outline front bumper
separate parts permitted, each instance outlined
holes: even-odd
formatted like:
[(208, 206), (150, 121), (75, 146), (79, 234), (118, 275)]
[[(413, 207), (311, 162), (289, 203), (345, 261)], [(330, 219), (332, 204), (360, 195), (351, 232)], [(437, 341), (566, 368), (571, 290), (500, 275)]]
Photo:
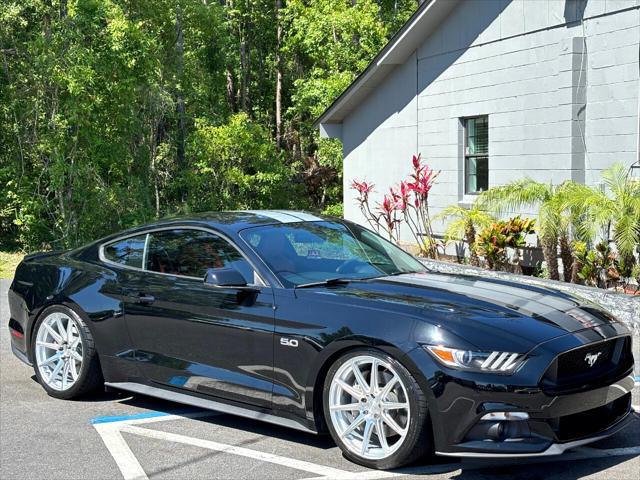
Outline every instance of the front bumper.
[[(557, 455), (569, 449), (600, 440), (619, 431), (632, 421), (631, 395), (634, 385), (633, 372), (628, 370), (619, 372), (605, 384), (599, 383), (569, 393), (553, 394), (541, 387), (541, 377), (557, 354), (581, 344), (589, 344), (596, 340), (589, 333), (558, 338), (544, 345), (545, 352), (535, 349), (523, 367), (513, 375), (465, 372), (442, 367), (424, 350), (417, 349), (409, 353), (410, 358), (426, 377), (430, 415), (433, 428), (436, 453), (440, 455), (477, 458), (526, 457)], [(488, 420), (487, 413), (519, 412), (519, 415), (508, 415)], [(612, 332), (611, 339), (624, 332)], [(575, 345), (568, 344), (577, 338)]]

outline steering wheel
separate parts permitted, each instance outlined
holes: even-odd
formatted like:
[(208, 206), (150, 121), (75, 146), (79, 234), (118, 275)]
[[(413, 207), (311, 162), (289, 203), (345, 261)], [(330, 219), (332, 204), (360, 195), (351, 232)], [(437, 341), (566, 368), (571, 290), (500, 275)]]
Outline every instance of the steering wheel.
[(345, 273), (359, 273), (358, 267), (364, 266), (368, 266), (367, 262), (357, 259), (351, 259), (346, 261), (342, 264), (336, 268), (336, 273), (344, 274)]

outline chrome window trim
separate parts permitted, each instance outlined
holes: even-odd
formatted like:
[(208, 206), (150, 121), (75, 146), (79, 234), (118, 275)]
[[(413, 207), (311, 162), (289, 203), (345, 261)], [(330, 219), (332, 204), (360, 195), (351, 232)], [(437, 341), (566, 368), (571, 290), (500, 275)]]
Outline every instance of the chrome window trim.
[(146, 272), (147, 259), (148, 249), (150, 237), (149, 233), (147, 233), (145, 237), (145, 240), (143, 249), (142, 270)]
[[(172, 226), (158, 227), (118, 237), (111, 240), (100, 245), (98, 251), (98, 256), (99, 260), (108, 265), (128, 270), (163, 276), (203, 281), (203, 278), (191, 276), (151, 271), (144, 268), (147, 248), (150, 234), (163, 231), (180, 230), (194, 230), (203, 231), (215, 235), (229, 243), (244, 259), (250, 265), (261, 284), (247, 284), (251, 286), (272, 288), (270, 284), (266, 282), (262, 275), (255, 265), (235, 243), (226, 235), (212, 228), (186, 225), (187, 226), (173, 225)], [(104, 254), (104, 248), (120, 241), (136, 237), (146, 235), (143, 253), (143, 261), (142, 268), (133, 267), (108, 260)]]

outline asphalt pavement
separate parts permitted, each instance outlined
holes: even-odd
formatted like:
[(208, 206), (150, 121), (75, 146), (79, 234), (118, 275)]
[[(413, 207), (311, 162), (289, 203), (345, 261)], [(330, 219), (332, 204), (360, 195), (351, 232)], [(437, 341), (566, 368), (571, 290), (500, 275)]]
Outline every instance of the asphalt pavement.
[[(468, 462), (453, 458), (433, 458), (397, 472), (383, 472), (368, 470), (346, 461), (328, 436), (316, 436), (233, 416), (186, 408), (180, 405), (125, 393), (103, 393), (78, 401), (63, 401), (50, 398), (35, 380), (34, 371), (12, 356), (8, 331), (7, 280), (0, 280), (0, 479), (200, 479), (269, 479), (348, 478), (370, 479), (424, 475), (437, 479), (461, 479), (523, 480), (543, 478), (569, 480), (581, 478), (623, 480), (640, 478), (640, 416), (625, 430), (605, 440), (552, 459), (535, 460)], [(635, 391), (634, 404), (638, 405), (638, 395)]]

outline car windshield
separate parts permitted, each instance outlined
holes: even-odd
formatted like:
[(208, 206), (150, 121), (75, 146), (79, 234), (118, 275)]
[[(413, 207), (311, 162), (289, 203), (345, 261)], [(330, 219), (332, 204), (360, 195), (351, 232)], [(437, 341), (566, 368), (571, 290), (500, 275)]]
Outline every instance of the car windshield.
[(274, 225), (250, 228), (240, 232), (241, 236), (265, 262), (285, 287), (293, 287), (313, 282), (320, 282), (337, 278), (346, 279), (361, 279), (405, 273), (426, 271), (425, 267), (411, 255), (374, 233), (355, 225), (328, 221), (324, 222), (305, 222)]

